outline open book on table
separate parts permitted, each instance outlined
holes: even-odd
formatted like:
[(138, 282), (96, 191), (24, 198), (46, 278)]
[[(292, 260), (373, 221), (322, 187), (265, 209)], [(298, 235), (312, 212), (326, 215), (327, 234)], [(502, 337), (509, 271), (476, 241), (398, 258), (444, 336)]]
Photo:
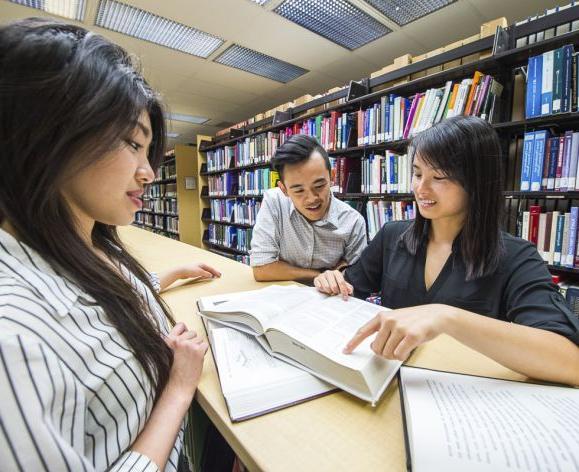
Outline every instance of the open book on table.
[(364, 341), (351, 355), (342, 354), (343, 348), (360, 327), (385, 308), (353, 298), (344, 301), (340, 296), (329, 297), (307, 287), (273, 285), (262, 289), (200, 298), (197, 303), (202, 316), (253, 335), (264, 348), (274, 356), (307, 371), (323, 380), (373, 404), (377, 402), (400, 367), (400, 362), (387, 360), (375, 355), (370, 348), (372, 336)]
[(436, 470), (454, 472), (549, 471), (579, 471), (579, 388), (534, 384), (429, 370), (404, 366), (400, 370), (400, 393), (405, 425), (408, 470), (416, 472)]
[(245, 420), (321, 396), (336, 390), (336, 388), (301, 369), (273, 357), (260, 346), (255, 337), (238, 330), (230, 328), (221, 324), (206, 320), (205, 324), (219, 376), (220, 383), (232, 422)]

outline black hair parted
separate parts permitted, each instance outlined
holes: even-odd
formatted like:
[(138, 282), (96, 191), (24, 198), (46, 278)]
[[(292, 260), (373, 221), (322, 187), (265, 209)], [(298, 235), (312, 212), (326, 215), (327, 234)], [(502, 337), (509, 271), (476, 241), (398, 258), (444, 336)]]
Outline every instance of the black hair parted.
[(302, 134), (298, 134), (290, 137), (284, 144), (277, 148), (274, 156), (271, 161), (271, 165), (272, 169), (278, 172), (283, 182), (283, 172), (285, 166), (299, 163), (307, 161), (316, 150), (324, 159), (327, 170), (331, 173), (331, 166), (327, 151), (323, 148), (315, 137)]
[(124, 248), (114, 226), (96, 222), (92, 234), (92, 249), (78, 233), (74, 214), (62, 194), (62, 182), (76, 171), (101, 159), (120, 147), (133, 132), (142, 113), (149, 113), (152, 129), (152, 140), (148, 157), (153, 170), (162, 162), (165, 144), (165, 122), (162, 104), (136, 68), (128, 53), (104, 37), (77, 26), (51, 19), (29, 18), (0, 26), (0, 223), (7, 221), (23, 243), (35, 250), (60, 274), (73, 281), (96, 300), (110, 321), (125, 339), (159, 395), (167, 381), (172, 362), (172, 353), (162, 338), (159, 325), (147, 314), (149, 309), (129, 282), (96, 254), (94, 248), (100, 250), (111, 260), (123, 265), (148, 287), (168, 318), (173, 321), (169, 311), (155, 291), (148, 273)]
[[(462, 186), (467, 194), (467, 216), (459, 237), (461, 255), (466, 268), (467, 281), (487, 276), (496, 271), (503, 251), (501, 229), (503, 221), (504, 203), (502, 194), (503, 186), (503, 166), (500, 143), (497, 133), (490, 124), (479, 118), (471, 116), (456, 116), (445, 120), (415, 136), (409, 146), (409, 155), (413, 162), (417, 154), (428, 165), (442, 173)], [(402, 237), (407, 248), (412, 254), (416, 253), (430, 222), (417, 212), (415, 220)]]

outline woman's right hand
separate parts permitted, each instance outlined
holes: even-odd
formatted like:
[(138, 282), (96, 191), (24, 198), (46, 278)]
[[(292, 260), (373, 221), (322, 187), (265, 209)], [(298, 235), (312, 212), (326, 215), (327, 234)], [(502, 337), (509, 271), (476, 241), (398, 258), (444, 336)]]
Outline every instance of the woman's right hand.
[(208, 343), (193, 330), (189, 330), (184, 323), (178, 322), (164, 340), (173, 352), (173, 362), (169, 376), (168, 387), (182, 395), (185, 395), (192, 399), (199, 382), (202, 373), (204, 357), (208, 348)]
[(345, 280), (342, 272), (338, 270), (327, 270), (314, 278), (314, 285), (320, 292), (332, 295), (336, 295), (341, 294), (344, 300), (347, 300), (348, 296), (353, 293), (353, 286)]

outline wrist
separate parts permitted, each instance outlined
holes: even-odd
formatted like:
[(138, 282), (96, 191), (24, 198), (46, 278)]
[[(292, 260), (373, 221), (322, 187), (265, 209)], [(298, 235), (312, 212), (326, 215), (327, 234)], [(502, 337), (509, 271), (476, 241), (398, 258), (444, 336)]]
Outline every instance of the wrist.
[(458, 308), (448, 305), (439, 305), (439, 311), (441, 314), (440, 332), (454, 337), (454, 333), (456, 332), (463, 311)]
[(192, 390), (191, 387), (183, 388), (169, 379), (163, 391), (162, 396), (168, 398), (175, 407), (184, 411), (188, 409), (193, 399), (196, 390), (196, 386)]

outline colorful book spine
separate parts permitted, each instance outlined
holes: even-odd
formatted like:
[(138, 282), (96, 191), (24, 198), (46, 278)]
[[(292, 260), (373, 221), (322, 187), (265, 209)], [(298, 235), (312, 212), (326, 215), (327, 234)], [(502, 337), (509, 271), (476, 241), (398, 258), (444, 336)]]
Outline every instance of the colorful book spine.
[(540, 191), (541, 187), (543, 171), (543, 165), (544, 161), (546, 140), (548, 137), (548, 132), (544, 130), (540, 131), (536, 131), (534, 135), (533, 156), (532, 163), (530, 191)]
[(524, 136), (523, 154), (522, 159), (520, 191), (530, 191), (532, 170), (532, 165), (534, 142), (534, 132), (527, 132)]

